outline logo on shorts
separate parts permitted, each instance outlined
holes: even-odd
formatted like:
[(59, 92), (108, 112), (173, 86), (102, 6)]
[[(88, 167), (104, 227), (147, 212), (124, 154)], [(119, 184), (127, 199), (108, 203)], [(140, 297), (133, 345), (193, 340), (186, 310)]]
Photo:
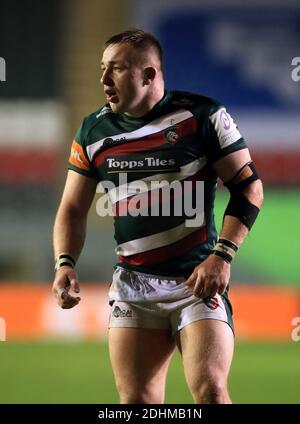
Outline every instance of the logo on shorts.
[(130, 310), (122, 309), (118, 306), (114, 306), (116, 307), (113, 310), (112, 315), (116, 318), (132, 317), (132, 311)]
[(213, 310), (217, 309), (218, 305), (219, 307), (218, 299), (215, 297), (208, 297), (202, 300), (204, 301), (204, 302), (206, 306), (207, 306), (211, 309)]

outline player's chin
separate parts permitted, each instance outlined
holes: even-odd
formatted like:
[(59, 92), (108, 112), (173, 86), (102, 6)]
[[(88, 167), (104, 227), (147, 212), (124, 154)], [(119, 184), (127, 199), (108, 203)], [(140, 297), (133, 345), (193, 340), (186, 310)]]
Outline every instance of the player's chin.
[(111, 108), (113, 112), (120, 113), (122, 113), (122, 106), (120, 102), (118, 101), (110, 101), (109, 103)]

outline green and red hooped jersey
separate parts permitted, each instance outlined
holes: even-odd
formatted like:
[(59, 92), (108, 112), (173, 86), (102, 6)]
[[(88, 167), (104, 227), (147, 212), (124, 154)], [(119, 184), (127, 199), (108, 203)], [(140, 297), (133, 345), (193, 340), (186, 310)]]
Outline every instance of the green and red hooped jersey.
[[(235, 151), (246, 148), (246, 144), (232, 118), (223, 106), (210, 98), (186, 92), (166, 91), (164, 96), (147, 115), (141, 118), (134, 118), (124, 114), (117, 114), (112, 111), (108, 104), (85, 118), (73, 141), (68, 168), (98, 181), (113, 183), (107, 193), (113, 205), (116, 247), (116, 253), (119, 259), (119, 265), (125, 268), (152, 274), (175, 276), (188, 276), (197, 265), (209, 255), (217, 239), (213, 213), (217, 176), (212, 166), (215, 161)], [(151, 202), (159, 203), (166, 200), (162, 194), (163, 188), (155, 188), (154, 182), (166, 181), (170, 184), (175, 181), (181, 183), (183, 196), (185, 187), (193, 192), (191, 196), (195, 199), (196, 181), (204, 181), (204, 197), (203, 218), (197, 227), (186, 226), (187, 215), (183, 212), (180, 217), (173, 207), (179, 196), (171, 190), (168, 199), (171, 203), (169, 216), (164, 216), (160, 207), (156, 207), (157, 212), (154, 217), (150, 210)], [(149, 213), (130, 215), (130, 205), (134, 201), (137, 206), (148, 205)], [(143, 191), (131, 189), (143, 183)], [(138, 192), (140, 197), (138, 203), (135, 196)], [(122, 182), (125, 174), (127, 183)]]

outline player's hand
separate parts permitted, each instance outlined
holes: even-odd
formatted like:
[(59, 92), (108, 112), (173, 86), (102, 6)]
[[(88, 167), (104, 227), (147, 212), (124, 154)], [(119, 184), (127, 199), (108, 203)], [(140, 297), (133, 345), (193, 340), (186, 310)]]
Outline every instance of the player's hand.
[(228, 285), (230, 277), (230, 265), (221, 258), (212, 254), (199, 265), (196, 267), (191, 275), (184, 283), (192, 288), (193, 288), (193, 294), (199, 298), (214, 297), (217, 293), (221, 295), (225, 292), (226, 288)]
[(75, 293), (79, 293), (80, 291), (77, 274), (75, 270), (68, 266), (62, 266), (56, 273), (56, 274), (52, 289), (53, 292), (56, 297), (58, 305), (64, 309), (69, 309), (74, 307), (80, 302), (81, 298), (79, 297), (75, 297), (69, 294), (69, 290), (72, 289)]

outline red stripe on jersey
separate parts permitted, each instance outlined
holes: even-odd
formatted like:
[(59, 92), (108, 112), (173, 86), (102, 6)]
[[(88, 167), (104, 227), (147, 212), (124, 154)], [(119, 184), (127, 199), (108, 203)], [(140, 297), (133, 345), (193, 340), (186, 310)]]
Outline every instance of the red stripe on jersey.
[[(133, 206), (134, 206), (142, 211), (141, 205), (145, 205), (146, 207), (150, 209), (152, 205), (162, 204), (162, 189), (155, 189), (155, 190), (135, 195), (133, 195), (114, 204), (113, 207), (114, 217), (122, 216), (130, 214), (130, 203), (132, 199), (136, 196), (138, 196), (138, 200)], [(182, 187), (182, 196), (183, 194), (183, 183), (186, 181), (191, 181), (192, 183), (196, 181), (202, 181), (210, 175), (210, 166), (206, 166), (194, 175), (187, 178), (179, 181)], [(197, 185), (193, 184), (184, 187), (185, 190), (192, 191), (189, 189), (195, 190)], [(175, 194), (174, 190), (170, 190), (170, 200), (173, 200), (175, 196), (173, 195)]]
[[(165, 135), (167, 129), (157, 133), (132, 141), (125, 142), (117, 146), (112, 147), (96, 155), (94, 161), (95, 165), (98, 167), (103, 164), (107, 156), (115, 155), (120, 156), (132, 154), (163, 145), (168, 144)], [(178, 137), (176, 141), (177, 142), (183, 137), (191, 134), (195, 132), (197, 128), (197, 122), (195, 117), (192, 117), (174, 126), (176, 133)]]
[(180, 240), (170, 245), (159, 248), (153, 249), (149, 251), (141, 253), (128, 256), (119, 256), (120, 262), (136, 266), (150, 266), (158, 264), (172, 259), (173, 258), (180, 256), (186, 253), (194, 247), (198, 245), (207, 241), (207, 232), (206, 227), (202, 227), (191, 234)]

